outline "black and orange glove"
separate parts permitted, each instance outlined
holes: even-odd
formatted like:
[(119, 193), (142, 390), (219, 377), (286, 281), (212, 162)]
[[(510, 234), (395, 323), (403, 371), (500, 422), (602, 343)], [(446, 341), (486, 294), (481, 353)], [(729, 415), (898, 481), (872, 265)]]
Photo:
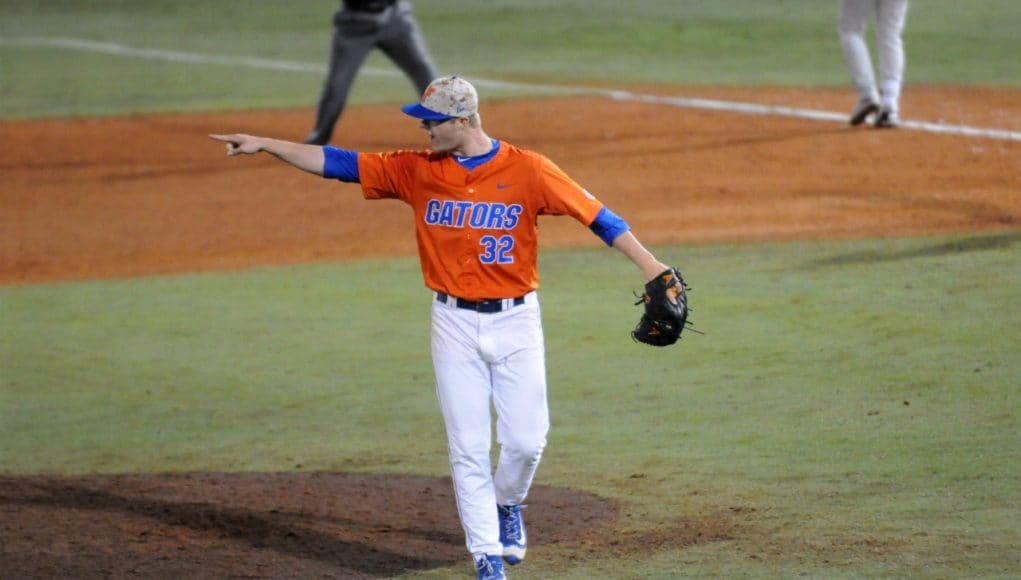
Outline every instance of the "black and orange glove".
[(644, 313), (632, 334), (633, 340), (655, 346), (668, 346), (678, 341), (686, 325), (689, 312), (687, 292), (689, 289), (678, 270), (672, 267), (664, 271), (646, 284), (641, 299), (636, 304), (644, 304)]

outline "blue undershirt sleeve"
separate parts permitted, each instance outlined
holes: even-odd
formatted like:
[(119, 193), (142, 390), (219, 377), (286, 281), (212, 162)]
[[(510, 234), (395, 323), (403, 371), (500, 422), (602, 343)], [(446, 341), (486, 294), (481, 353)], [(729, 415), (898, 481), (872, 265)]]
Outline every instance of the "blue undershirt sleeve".
[(360, 179), (358, 167), (358, 154), (357, 152), (330, 146), (323, 146), (324, 158), (323, 177), (329, 179), (337, 179), (344, 182), (355, 183), (359, 183)]
[(609, 246), (613, 246), (613, 241), (620, 235), (630, 230), (630, 226), (619, 216), (604, 206), (599, 212), (589, 228), (594, 233)]

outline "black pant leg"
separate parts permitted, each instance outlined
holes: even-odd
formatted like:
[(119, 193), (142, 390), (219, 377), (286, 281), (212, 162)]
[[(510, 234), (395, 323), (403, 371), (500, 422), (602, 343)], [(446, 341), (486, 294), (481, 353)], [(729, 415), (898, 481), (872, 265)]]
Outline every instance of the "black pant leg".
[(356, 75), (362, 66), (368, 54), (373, 49), (379, 34), (379, 30), (362, 30), (338, 24), (333, 35), (328, 71), (319, 98), (314, 129), (306, 139), (306, 143), (323, 145), (329, 142), (336, 124), (344, 108)]

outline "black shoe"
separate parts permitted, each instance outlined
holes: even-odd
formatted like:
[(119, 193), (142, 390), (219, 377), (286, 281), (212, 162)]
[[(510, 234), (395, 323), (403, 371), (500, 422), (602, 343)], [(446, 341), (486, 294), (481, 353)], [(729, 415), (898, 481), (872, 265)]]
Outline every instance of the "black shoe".
[(899, 124), (899, 118), (897, 112), (884, 107), (879, 112), (876, 118), (874, 125), (877, 128), (896, 128)]
[(862, 98), (857, 104), (852, 111), (849, 121), (851, 126), (856, 126), (862, 124), (871, 115), (879, 111), (879, 107), (876, 102), (869, 98)]

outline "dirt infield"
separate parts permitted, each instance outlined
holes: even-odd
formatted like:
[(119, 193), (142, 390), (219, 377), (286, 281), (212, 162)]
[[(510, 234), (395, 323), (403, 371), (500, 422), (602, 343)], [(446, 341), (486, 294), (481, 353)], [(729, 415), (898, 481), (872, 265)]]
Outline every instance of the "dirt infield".
[[(493, 102), (483, 106), (484, 123), (491, 134), (545, 153), (632, 224), (639, 236), (648, 243), (884, 236), (1016, 228), (1021, 214), (1021, 143), (936, 135), (904, 130), (852, 129), (842, 124), (683, 109), (591, 98)], [(357, 187), (297, 172), (268, 157), (226, 158), (222, 145), (207, 138), (207, 133), (241, 131), (297, 139), (305, 135), (312, 113), (306, 110), (0, 123), (0, 140), (5, 146), (0, 168), (0, 285), (208, 270), (415, 253), (410, 213), (400, 202), (364, 202)], [(1021, 91), (911, 88), (904, 99), (906, 117), (1021, 131)], [(361, 150), (425, 147), (425, 139), (414, 123), (390, 106), (352, 110), (337, 129), (344, 146)], [(835, 110), (849, 109), (847, 91), (699, 90), (690, 95)], [(601, 243), (585, 229), (564, 218), (541, 221), (543, 247)]]
[[(855, 129), (839, 124), (583, 98), (493, 102), (482, 107), (485, 124), (491, 135), (544, 152), (632, 224), (639, 237), (649, 244), (896, 236), (1017, 229), (1021, 223), (1021, 143), (897, 130)], [(0, 286), (414, 254), (410, 212), (399, 203), (364, 203), (357, 187), (323, 180), (292, 170), (266, 156), (228, 159), (209, 133), (242, 131), (296, 139), (306, 134), (313, 112), (302, 110), (0, 123), (0, 237)], [(448, 479), (324, 474), (207, 474), (58, 477), (0, 475), (0, 577), (324, 577), (371, 578), (453, 565), (466, 559)], [(724, 539), (740, 531), (737, 521), (723, 514), (707, 514), (629, 539), (618, 530), (621, 505), (573, 490), (537, 486), (528, 528), (534, 545), (624, 553)], [(1021, 90), (908, 87), (903, 107), (907, 118), (1021, 131)], [(339, 144), (362, 151), (422, 147), (425, 141), (415, 124), (390, 106), (351, 109), (339, 126)], [(843, 90), (696, 89), (684, 95), (844, 111), (854, 100)], [(567, 219), (541, 221), (543, 247), (601, 244), (586, 229)]]

